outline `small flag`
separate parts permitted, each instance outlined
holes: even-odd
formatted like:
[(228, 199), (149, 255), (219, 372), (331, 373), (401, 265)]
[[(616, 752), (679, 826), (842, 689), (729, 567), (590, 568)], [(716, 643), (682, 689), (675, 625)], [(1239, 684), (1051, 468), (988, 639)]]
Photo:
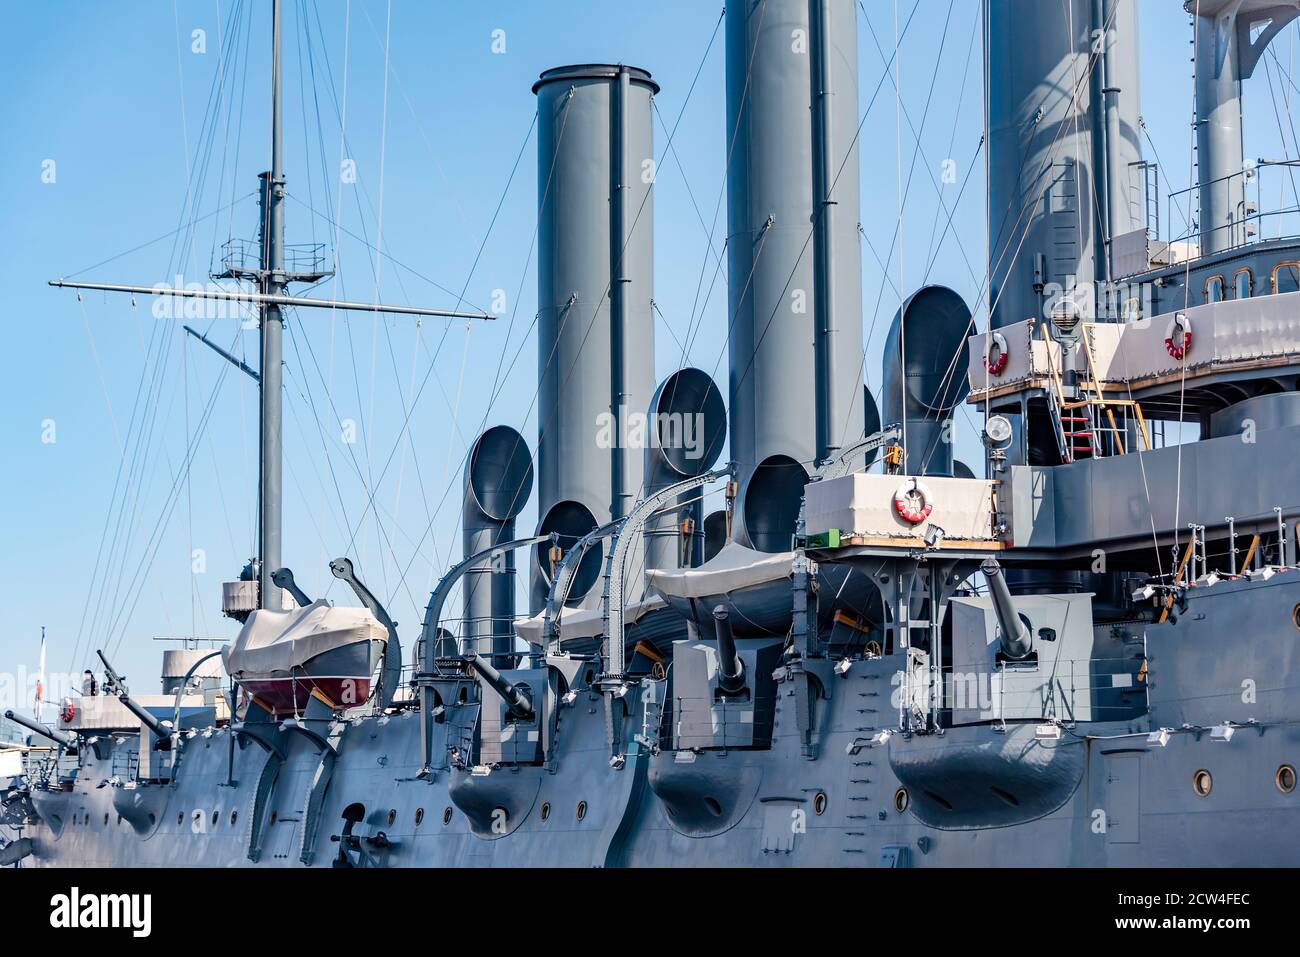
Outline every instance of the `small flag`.
[(44, 690), (45, 678), (46, 656), (45, 629), (43, 625), (42, 628), (38, 672), (35, 689), (35, 704), (34, 708), (36, 720), (41, 721), (44, 699)]

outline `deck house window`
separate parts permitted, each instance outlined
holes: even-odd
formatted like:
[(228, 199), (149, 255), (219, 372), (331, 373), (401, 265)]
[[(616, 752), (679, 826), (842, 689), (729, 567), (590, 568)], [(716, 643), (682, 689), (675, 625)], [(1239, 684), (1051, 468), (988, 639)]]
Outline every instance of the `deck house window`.
[(1287, 262), (1276, 265), (1273, 269), (1271, 285), (1273, 294), (1279, 294), (1300, 291), (1300, 263), (1294, 262)]
[(1249, 268), (1241, 268), (1234, 274), (1235, 299), (1247, 299), (1253, 297), (1253, 274)]
[(1216, 303), (1224, 300), (1224, 287), (1225, 281), (1223, 276), (1213, 276), (1206, 280), (1205, 287), (1205, 303)]

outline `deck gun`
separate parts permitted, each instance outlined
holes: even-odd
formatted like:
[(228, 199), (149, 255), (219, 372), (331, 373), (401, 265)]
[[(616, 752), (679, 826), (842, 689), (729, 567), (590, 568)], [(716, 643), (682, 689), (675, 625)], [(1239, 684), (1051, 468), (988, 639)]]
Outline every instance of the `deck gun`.
[(998, 635), (1002, 652), (1006, 658), (1017, 661), (1025, 659), (1033, 649), (1032, 626), (1025, 616), (1017, 612), (1001, 566), (995, 559), (989, 558), (982, 563), (981, 569), (989, 585), (989, 593), (998, 623)]
[(533, 704), (527, 695), (503, 676), (500, 672), (475, 652), (470, 652), (465, 656), (468, 663), (486, 684), (493, 688), (506, 704), (509, 715), (519, 721), (529, 721), (534, 715)]
[(172, 722), (160, 720), (131, 698), (123, 677), (113, 669), (102, 650), (97, 650), (97, 654), (104, 666), (106, 678), (105, 688), (106, 692), (115, 693), (121, 703), (159, 738), (170, 738), (173, 730)]

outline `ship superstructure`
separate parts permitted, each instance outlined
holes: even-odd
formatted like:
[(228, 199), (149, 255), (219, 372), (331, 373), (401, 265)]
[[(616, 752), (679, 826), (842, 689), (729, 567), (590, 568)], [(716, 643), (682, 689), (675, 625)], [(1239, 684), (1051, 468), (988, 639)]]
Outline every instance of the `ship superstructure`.
[[(1300, 452), (1300, 241), (1282, 235), (1288, 210), (1264, 210), (1257, 180), (1279, 164), (1242, 162), (1240, 86), (1275, 35), (1300, 13), (1292, 4), (1195, 2), (1199, 220), (1184, 237), (1160, 235), (1158, 176), (1141, 151), (1135, 0), (987, 0), (990, 326), (978, 332), (971, 305), (953, 290), (930, 284), (904, 298), (887, 337), (878, 401), (862, 388), (856, 9), (846, 0), (762, 0), (726, 8), (729, 378), (725, 389), (694, 368), (654, 383), (653, 192), (638, 159), (652, 154), (653, 75), (630, 65), (586, 63), (544, 71), (538, 80), (539, 408), (536, 453), (516, 430), (495, 425), (474, 442), (463, 476), (463, 556), (434, 587), (404, 674), (397, 625), (343, 557), (331, 565), (362, 607), (338, 608), (307, 596), (278, 558), (277, 413), (263, 374), (262, 550), (225, 602), (244, 630), (224, 657), (234, 688), (181, 711), (197, 660), (171, 686), (176, 711), (166, 718), (116, 682), (98, 725), (77, 714), (45, 729), (61, 749), (4, 792), (2, 860), (24, 866), (640, 866), (1295, 865), (1300, 592), (1300, 489), (1290, 464)], [(276, 260), (278, 157), (264, 187), (269, 239), (258, 271), (266, 369), (287, 274)], [(982, 418), (982, 475), (953, 459), (953, 413), (965, 402)], [(625, 435), (635, 415), (650, 431), (641, 446), (599, 441), (598, 429)], [(514, 527), (536, 484), (537, 528)], [(515, 573), (527, 570), (528, 610), (516, 609)], [(705, 513), (707, 491), (722, 490), (725, 507)]]

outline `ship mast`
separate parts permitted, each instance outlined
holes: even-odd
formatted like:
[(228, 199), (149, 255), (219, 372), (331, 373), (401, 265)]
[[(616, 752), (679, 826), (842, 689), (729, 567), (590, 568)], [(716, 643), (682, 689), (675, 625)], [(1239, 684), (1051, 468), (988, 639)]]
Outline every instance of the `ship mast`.
[(259, 306), (259, 371), (253, 372), (240, 360), (197, 331), (185, 329), (259, 384), (259, 459), (257, 572), (259, 609), (281, 610), (281, 589), (272, 582), (272, 575), (282, 567), (283, 363), (284, 306), (289, 305), (323, 309), (466, 319), (490, 320), (494, 317), (484, 312), (401, 306), (290, 296), (287, 291), (291, 283), (315, 284), (332, 275), (318, 249), (294, 259), (294, 269), (286, 269), (284, 202), (286, 193), (283, 165), (282, 78), (282, 27), (281, 0), (272, 0), (271, 154), (269, 171), (260, 174), (259, 260), (255, 268), (245, 261), (240, 249), (229, 246), (221, 270), (211, 272), (211, 279), (247, 282), (258, 290), (255, 294), (242, 290), (171, 287), (164, 284), (145, 286), (51, 280), (48, 284), (55, 287), (231, 301)]
[[(260, 308), (260, 379), (259, 556), (258, 570), (259, 608), (279, 610), (281, 606), (281, 590), (271, 582), (271, 573), (281, 567), (283, 424), (282, 390), (283, 314), (279, 304), (265, 301)], [(261, 291), (272, 296), (283, 294), (288, 281), (284, 271), (284, 208), (285, 181), (283, 172), (281, 96), (281, 0), (272, 0), (272, 107), (271, 170), (262, 176), (262, 232)]]

